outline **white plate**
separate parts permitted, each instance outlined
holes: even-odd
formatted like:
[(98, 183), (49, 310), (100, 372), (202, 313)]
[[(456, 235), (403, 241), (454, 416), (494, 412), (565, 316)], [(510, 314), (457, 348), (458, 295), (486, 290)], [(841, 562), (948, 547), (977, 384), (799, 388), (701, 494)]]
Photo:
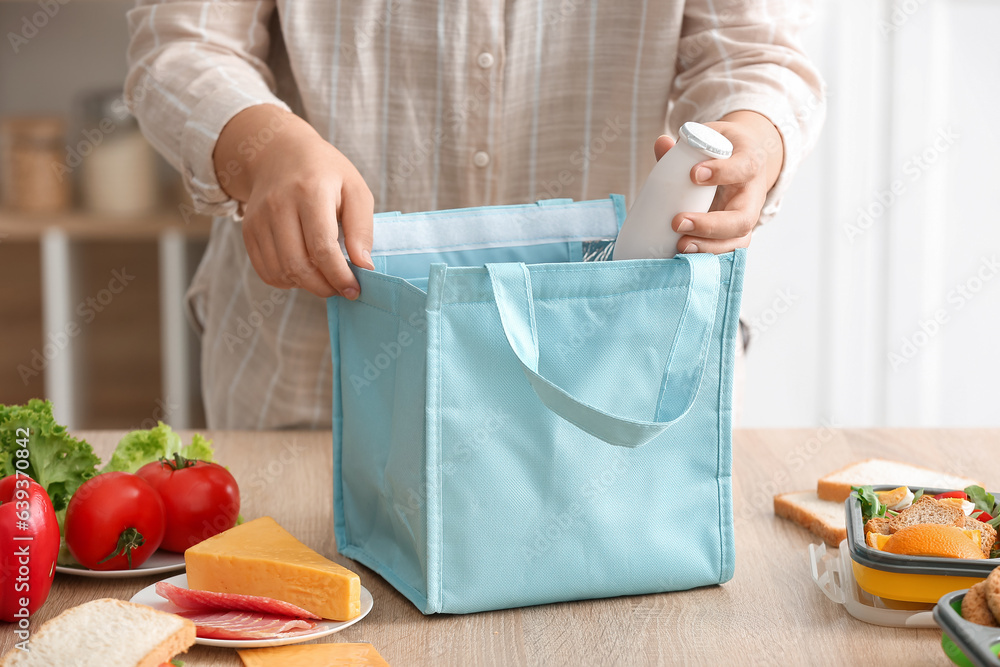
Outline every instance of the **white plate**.
[(130, 570), (93, 570), (78, 566), (56, 566), (56, 572), (86, 577), (103, 578), (127, 578), (148, 576), (181, 570), (185, 568), (184, 554), (180, 553), (169, 552), (157, 549), (142, 565)]
[[(361, 612), (357, 617), (348, 621), (340, 622), (324, 620), (316, 621), (317, 625), (313, 631), (288, 637), (281, 637), (269, 639), (229, 640), (197, 638), (196, 643), (202, 645), (231, 648), (253, 648), (285, 645), (309, 641), (335, 633), (348, 627), (363, 619), (373, 609), (373, 599), (370, 592), (362, 585), (360, 594)], [(186, 611), (156, 594), (154, 584), (145, 588), (132, 597), (130, 602), (146, 605), (162, 611), (173, 613)], [(187, 589), (186, 573), (165, 579), (165, 582)]]

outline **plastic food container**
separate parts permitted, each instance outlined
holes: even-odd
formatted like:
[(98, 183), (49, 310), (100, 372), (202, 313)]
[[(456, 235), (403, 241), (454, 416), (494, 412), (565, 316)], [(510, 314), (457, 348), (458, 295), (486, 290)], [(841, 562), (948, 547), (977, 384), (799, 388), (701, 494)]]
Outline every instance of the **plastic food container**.
[[(943, 596), (956, 590), (967, 589), (985, 579), (993, 569), (1000, 565), (1000, 559), (973, 560), (891, 554), (871, 548), (865, 543), (864, 528), (859, 499), (852, 496), (845, 501), (847, 516), (847, 540), (854, 577), (859, 587), (872, 595), (885, 599), (935, 604)], [(952, 489), (933, 489), (925, 488), (924, 493), (932, 496)], [(874, 491), (886, 491), (897, 487), (887, 486), (876, 486)], [(911, 491), (919, 491), (918, 487), (911, 487)]]
[(942, 597), (934, 609), (933, 615), (935, 620), (942, 629), (942, 646), (946, 654), (955, 664), (964, 667), (1000, 667), (1000, 628), (982, 626), (965, 620), (961, 617), (961, 605), (966, 589), (949, 593)]

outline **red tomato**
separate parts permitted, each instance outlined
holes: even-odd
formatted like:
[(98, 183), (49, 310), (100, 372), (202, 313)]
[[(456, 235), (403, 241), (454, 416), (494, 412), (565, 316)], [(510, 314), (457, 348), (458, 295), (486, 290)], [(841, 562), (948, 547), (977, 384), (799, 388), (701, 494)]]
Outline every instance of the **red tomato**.
[(237, 483), (229, 471), (220, 465), (199, 460), (190, 460), (176, 455), (172, 460), (165, 459), (147, 464), (138, 470), (136, 474), (146, 480), (160, 494), (166, 509), (166, 532), (161, 547), (169, 551), (181, 552), (202, 541), (235, 526), (240, 508), (240, 497)]
[(934, 495), (933, 497), (938, 500), (946, 498), (960, 498), (964, 500), (968, 500), (967, 494), (963, 491), (953, 491)]
[(165, 514), (164, 505), (158, 494), (146, 481), (135, 475), (124, 472), (110, 472), (96, 476), (81, 485), (69, 502), (65, 522), (65, 537), (70, 553), (85, 567), (95, 570), (112, 570), (133, 569), (144, 563), (159, 547), (165, 531)]

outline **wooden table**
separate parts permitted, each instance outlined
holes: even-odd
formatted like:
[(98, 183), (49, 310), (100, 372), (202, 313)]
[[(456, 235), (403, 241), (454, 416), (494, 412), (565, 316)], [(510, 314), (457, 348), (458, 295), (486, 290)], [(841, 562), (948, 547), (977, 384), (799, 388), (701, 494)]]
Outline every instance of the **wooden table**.
[[(425, 617), (371, 570), (337, 555), (332, 527), (332, 465), (329, 432), (212, 432), (218, 459), (228, 465), (242, 487), (244, 516), (251, 518), (269, 514), (309, 546), (358, 572), (375, 599), (374, 611), (360, 623), (321, 641), (371, 642), (394, 667), (414, 665), (526, 665), (551, 666), (712, 664), (717, 665), (948, 665), (938, 631), (876, 627), (857, 621), (823, 595), (810, 579), (806, 553), (808, 543), (818, 541), (800, 527), (772, 516), (773, 493), (811, 488), (819, 476), (856, 460), (878, 455), (982, 479), (988, 484), (1000, 485), (1000, 458), (995, 456), (1000, 430), (822, 430), (745, 430), (736, 432), (734, 445), (737, 566), (735, 578), (725, 585), (683, 592), (570, 603), (470, 615)], [(33, 628), (66, 608), (100, 596), (127, 599), (161, 577), (109, 580), (58, 574), (49, 600), (32, 619)], [(240, 665), (234, 650), (198, 646), (182, 657), (189, 666)], [(114, 432), (80, 433), (105, 459), (121, 434)], [(4, 652), (13, 644), (13, 633), (1, 629), (0, 646)]]

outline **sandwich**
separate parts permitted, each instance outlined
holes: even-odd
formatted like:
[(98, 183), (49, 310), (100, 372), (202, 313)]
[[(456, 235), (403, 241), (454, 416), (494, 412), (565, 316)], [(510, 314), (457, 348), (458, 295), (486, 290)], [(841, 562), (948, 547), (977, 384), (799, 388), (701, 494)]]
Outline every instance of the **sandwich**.
[(873, 458), (857, 462), (829, 474), (818, 480), (815, 490), (799, 491), (774, 495), (774, 515), (793, 521), (824, 540), (830, 546), (837, 547), (847, 537), (845, 501), (850, 494), (852, 486), (885, 485), (936, 488), (965, 488), (972, 485), (982, 486), (981, 482), (968, 478), (940, 473), (930, 469), (890, 460)]

